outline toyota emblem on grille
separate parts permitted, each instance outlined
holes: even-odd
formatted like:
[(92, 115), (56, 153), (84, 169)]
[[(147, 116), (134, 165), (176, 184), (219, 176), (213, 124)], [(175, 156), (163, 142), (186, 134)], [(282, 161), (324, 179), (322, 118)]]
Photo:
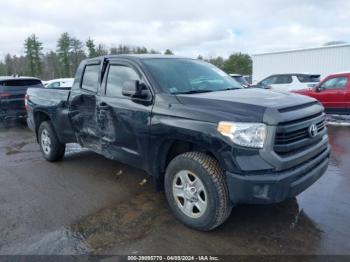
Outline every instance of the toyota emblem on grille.
[(316, 125), (314, 124), (312, 124), (309, 128), (308, 130), (310, 137), (314, 137), (318, 134), (318, 130)]

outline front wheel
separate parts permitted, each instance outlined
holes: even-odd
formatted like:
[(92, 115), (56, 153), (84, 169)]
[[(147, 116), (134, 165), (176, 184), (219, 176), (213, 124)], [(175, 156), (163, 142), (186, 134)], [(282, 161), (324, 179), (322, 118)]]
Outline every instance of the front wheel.
[(224, 178), (224, 174), (217, 161), (213, 158), (201, 152), (190, 152), (179, 155), (171, 161), (167, 168), (165, 176), (165, 190), (168, 203), (174, 214), (181, 222), (192, 228), (203, 231), (208, 231), (218, 226), (224, 222), (230, 214), (232, 207), (229, 199), (227, 186)]
[(58, 139), (56, 134), (50, 122), (44, 121), (46, 122), (42, 122), (39, 128), (38, 133), (38, 138), (41, 151), (45, 159), (52, 162), (60, 160), (63, 158), (65, 151), (65, 144), (61, 143)]

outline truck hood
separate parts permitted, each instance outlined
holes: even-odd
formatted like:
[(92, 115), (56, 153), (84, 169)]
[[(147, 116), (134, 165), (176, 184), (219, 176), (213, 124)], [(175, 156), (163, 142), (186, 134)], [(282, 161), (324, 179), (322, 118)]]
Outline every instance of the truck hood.
[(219, 115), (221, 120), (245, 121), (250, 122), (262, 122), (263, 120), (264, 114), (267, 109), (279, 110), (285, 108), (295, 107), (315, 101), (314, 99), (296, 94), (289, 93), (270, 90), (266, 90), (255, 88), (249, 89), (240, 89), (225, 91), (203, 93), (195, 94), (177, 95), (178, 101), (192, 111), (192, 113), (205, 111), (208, 118), (207, 120), (212, 119), (213, 114), (217, 120)]

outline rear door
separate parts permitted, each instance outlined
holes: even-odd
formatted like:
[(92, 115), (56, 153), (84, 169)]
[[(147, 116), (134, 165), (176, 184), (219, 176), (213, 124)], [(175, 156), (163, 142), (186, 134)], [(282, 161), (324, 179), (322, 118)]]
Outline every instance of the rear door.
[(349, 84), (348, 77), (345, 75), (338, 75), (336, 76), (332, 76), (323, 81), (318, 87), (317, 92), (314, 93), (314, 97), (320, 101), (324, 106), (327, 113), (339, 114), (343, 114), (347, 112), (348, 108), (348, 104), (346, 102), (347, 92), (347, 88)]
[[(101, 134), (101, 142), (103, 154), (107, 157), (120, 161), (127, 164), (140, 167), (141, 166), (145, 167), (147, 156), (144, 150), (149, 147), (149, 132), (152, 107), (152, 93), (150, 90), (150, 85), (146, 83), (146, 79), (137, 66), (126, 61), (120, 60), (115, 60), (109, 64), (102, 84), (104, 88), (101, 89), (103, 93), (99, 98), (97, 106), (98, 124)], [(137, 80), (146, 85), (150, 95), (147, 99), (134, 99), (122, 94), (123, 83), (130, 80)]]
[(95, 61), (92, 61), (85, 65), (82, 71), (82, 76), (79, 83), (72, 89), (69, 99), (69, 108), (72, 127), (80, 143), (84, 146), (97, 152), (101, 151), (99, 130), (97, 124), (97, 117), (96, 112), (97, 98), (99, 90), (100, 76), (100, 68), (101, 64), (99, 60)]

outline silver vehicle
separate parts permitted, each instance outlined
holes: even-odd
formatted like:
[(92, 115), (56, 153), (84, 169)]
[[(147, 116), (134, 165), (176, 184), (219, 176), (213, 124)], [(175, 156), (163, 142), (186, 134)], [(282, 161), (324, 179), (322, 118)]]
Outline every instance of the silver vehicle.
[(73, 84), (74, 80), (74, 78), (62, 78), (58, 79), (55, 79), (47, 81), (44, 82), (45, 89), (46, 88), (71, 88)]

